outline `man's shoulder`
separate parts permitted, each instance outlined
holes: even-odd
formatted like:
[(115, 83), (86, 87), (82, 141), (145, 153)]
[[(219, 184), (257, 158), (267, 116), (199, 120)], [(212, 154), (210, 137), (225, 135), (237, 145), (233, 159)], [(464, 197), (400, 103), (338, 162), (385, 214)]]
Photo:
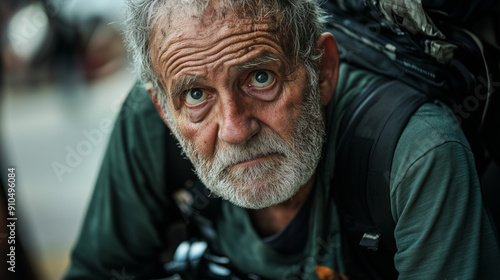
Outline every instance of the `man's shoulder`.
[(406, 161), (413, 161), (434, 149), (448, 143), (453, 143), (464, 147), (465, 149), (470, 150), (468, 142), (458, 122), (457, 122), (454, 114), (447, 105), (439, 101), (424, 103), (413, 115), (410, 119), (406, 127), (401, 134), (395, 154), (395, 160), (404, 156)]
[(426, 137), (441, 143), (449, 141), (467, 142), (460, 125), (455, 115), (447, 105), (440, 101), (435, 101), (433, 102), (425, 103), (418, 109), (409, 121), (407, 128), (404, 132), (410, 134), (410, 136), (424, 132), (428, 133), (432, 133)]
[[(457, 142), (469, 148), (467, 140), (452, 110), (444, 103), (438, 100), (430, 101), (422, 104), (411, 116), (399, 139), (398, 145), (398, 149), (403, 150), (422, 150), (429, 146), (438, 146), (447, 142)], [(336, 101), (340, 104), (333, 104), (335, 117), (339, 123), (346, 110), (363, 91), (367, 90), (369, 84), (380, 76), (369, 71), (360, 69), (345, 63), (340, 66), (339, 82), (336, 94)], [(400, 94), (405, 94), (405, 92), (400, 92)], [(384, 104), (380, 104), (379, 106), (384, 106)]]
[(140, 165), (146, 167), (150, 170), (155, 170), (158, 174), (162, 174), (165, 162), (165, 157), (169, 150), (175, 150), (176, 146), (174, 138), (170, 135), (170, 131), (157, 112), (151, 99), (142, 82), (137, 82), (130, 91), (123, 103), (120, 111), (116, 119), (114, 128), (108, 144), (107, 155), (104, 159), (103, 166), (110, 165), (109, 169), (114, 172), (122, 168), (128, 168), (131, 166)]
[(137, 81), (132, 88), (123, 103), (120, 113), (118, 117), (120, 121), (126, 122), (132, 124), (136, 124), (138, 121), (145, 124), (151, 123), (151, 128), (161, 124), (161, 127), (166, 126), (165, 125), (158, 114), (150, 97), (143, 83), (139, 81)]
[[(434, 166), (434, 169), (439, 169), (448, 174), (449, 169), (455, 169), (454, 172), (466, 174), (465, 170), (474, 165), (474, 158), (469, 144), (460, 125), (457, 121), (454, 114), (447, 105), (439, 101), (435, 101), (424, 104), (413, 114), (400, 137), (394, 153), (391, 174), (398, 174), (398, 176), (391, 176), (391, 193), (395, 191), (411, 168), (418, 165), (429, 164)], [(420, 176), (427, 176), (422, 170)]]
[(170, 141), (169, 130), (156, 110), (154, 105), (143, 83), (137, 81), (132, 88), (123, 103), (115, 123), (115, 127), (110, 144), (121, 142), (126, 146), (128, 150), (143, 150), (147, 148), (158, 148), (164, 145), (165, 141)]

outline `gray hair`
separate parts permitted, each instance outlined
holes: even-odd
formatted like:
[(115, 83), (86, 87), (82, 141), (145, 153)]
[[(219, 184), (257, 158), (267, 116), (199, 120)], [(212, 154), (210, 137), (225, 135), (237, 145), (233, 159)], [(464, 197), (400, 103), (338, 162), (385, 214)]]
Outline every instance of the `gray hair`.
[[(326, 20), (326, 14), (320, 7), (318, 0), (218, 0), (222, 7), (231, 9), (236, 12), (244, 14), (253, 18), (271, 18), (276, 20), (276, 26), (282, 41), (284, 51), (289, 50), (288, 56), (293, 54), (292, 58), (295, 63), (304, 63), (309, 75), (309, 82), (311, 86), (317, 86), (317, 64), (321, 55), (315, 49), (316, 40), (320, 35)], [(142, 82), (152, 84), (153, 96), (164, 106), (166, 95), (157, 93), (163, 92), (160, 81), (153, 68), (150, 51), (150, 42), (153, 26), (160, 15), (170, 15), (179, 9), (183, 11), (189, 10), (192, 16), (203, 16), (205, 9), (212, 0), (126, 0), (127, 8), (125, 26), (125, 39), (137, 73)]]

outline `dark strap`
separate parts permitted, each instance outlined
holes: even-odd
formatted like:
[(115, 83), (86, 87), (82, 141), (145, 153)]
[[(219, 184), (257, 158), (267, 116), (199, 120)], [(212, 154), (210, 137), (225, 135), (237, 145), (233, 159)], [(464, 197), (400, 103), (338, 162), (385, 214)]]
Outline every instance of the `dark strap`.
[[(368, 204), (372, 218), (377, 227), (381, 228), (387, 244), (391, 248), (395, 251), (396, 247), (393, 233), (395, 225), (392, 216), (388, 217), (386, 216), (391, 213), (391, 209), (389, 193), (391, 168), (395, 150), (400, 137), (410, 118), (423, 103), (428, 102), (428, 98), (424, 95), (412, 88), (400, 82), (393, 81), (386, 84), (373, 94), (382, 95), (378, 105), (374, 105), (371, 109), (379, 116), (386, 113), (393, 113), (388, 116), (380, 134), (378, 131), (373, 134), (368, 134), (363, 136), (369, 136), (378, 137), (374, 144), (369, 165), (369, 172), (367, 178), (367, 196)], [(385, 121), (376, 119), (369, 113), (365, 117), (372, 121)], [(384, 111), (374, 107), (384, 106)], [(372, 133), (372, 131), (368, 129), (367, 133)]]
[(396, 270), (391, 271), (387, 270), (388, 265), (393, 265), (393, 259), (396, 248), (394, 237), (394, 229), (395, 225), (391, 211), (389, 182), (393, 156), (400, 136), (414, 112), (424, 103), (430, 101), (427, 96), (399, 81), (379, 77), (370, 83), (348, 108), (342, 119), (340, 129), (341, 135), (337, 148), (334, 194), (335, 198), (343, 224), (348, 234), (349, 241), (352, 247), (356, 247), (363, 260), (357, 260), (367, 264), (375, 273), (385, 279), (394, 278), (398, 275)]

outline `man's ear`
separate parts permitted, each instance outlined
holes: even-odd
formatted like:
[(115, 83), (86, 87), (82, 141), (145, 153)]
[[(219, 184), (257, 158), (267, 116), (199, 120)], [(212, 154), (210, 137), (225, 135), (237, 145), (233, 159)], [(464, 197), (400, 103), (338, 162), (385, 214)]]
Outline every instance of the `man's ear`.
[(169, 123), (167, 119), (165, 117), (165, 113), (161, 105), (159, 104), (157, 96), (154, 94), (153, 93), (153, 87), (151, 83), (147, 83), (145, 86), (145, 87), (148, 92), (157, 111), (161, 118), (166, 124), (169, 128), (171, 128)]
[(323, 33), (318, 39), (316, 44), (316, 48), (321, 51), (323, 54), (319, 64), (319, 86), (321, 98), (323, 105), (328, 105), (332, 98), (334, 94), (336, 88), (338, 76), (339, 68), (339, 57), (336, 42), (332, 34), (330, 33)]

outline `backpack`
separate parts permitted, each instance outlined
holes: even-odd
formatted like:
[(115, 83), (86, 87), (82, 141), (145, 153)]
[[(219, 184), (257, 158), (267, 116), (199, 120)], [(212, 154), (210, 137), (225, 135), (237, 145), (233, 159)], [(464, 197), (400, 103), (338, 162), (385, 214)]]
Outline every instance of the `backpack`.
[[(446, 103), (454, 110), (474, 153), (476, 167), (481, 179), (484, 204), (489, 208), (498, 229), (500, 225), (500, 211), (496, 202), (500, 196), (500, 156), (499, 152), (500, 136), (498, 129), (500, 122), (499, 102), (500, 79), (498, 61), (500, 51), (493, 46), (489, 46), (472, 33), (456, 24), (465, 25), (485, 13), (485, 8), (492, 6), (494, 1), (469, 2), (421, 1), (428, 14), (447, 15), (433, 18), (446, 37), (434, 38), (427, 35), (412, 33), (395, 23), (405, 21), (395, 13), (381, 12), (384, 2), (399, 2), (395, 1), (340, 0), (326, 2), (325, 6), (332, 15), (332, 20), (328, 22), (328, 29), (336, 37), (341, 60), (382, 75), (364, 89), (350, 106), (341, 122), (341, 135), (337, 149), (337, 162), (343, 164), (336, 164), (334, 194), (341, 218), (348, 241), (354, 250), (353, 259), (370, 271), (370, 275), (352, 276), (358, 278), (396, 279), (398, 275), (393, 260), (396, 249), (394, 237), (394, 222), (391, 215), (389, 195), (389, 178), (396, 145), (411, 116), (423, 103), (438, 99)], [(439, 41), (441, 52), (432, 52), (433, 41)], [(448, 9), (444, 13), (433, 9)]]
[[(340, 0), (326, 2), (324, 6), (332, 18), (327, 23), (327, 30), (332, 32), (336, 38), (341, 60), (389, 78), (401, 81), (447, 103), (455, 113), (473, 149), (479, 175), (487, 168), (491, 158), (500, 163), (500, 132), (495, 128), (499, 126), (500, 112), (493, 109), (500, 103), (500, 94), (498, 90), (500, 86), (500, 46), (491, 44), (480, 38), (474, 33), (463, 27), (471, 25), (479, 17), (488, 18), (488, 11), (496, 11), (500, 16), (500, 4), (496, 1), (422, 1), (422, 5), (425, 10), (420, 13), (411, 11), (406, 16), (415, 15), (417, 23), (423, 23), (428, 17), (428, 25), (419, 29), (432, 30), (433, 36), (418, 33), (412, 34), (401, 26), (406, 21), (393, 11), (380, 12), (380, 7), (406, 3), (417, 3), (421, 1), (381, 0), (377, 1), (363, 0)], [(433, 21), (427, 15), (432, 15)]]

